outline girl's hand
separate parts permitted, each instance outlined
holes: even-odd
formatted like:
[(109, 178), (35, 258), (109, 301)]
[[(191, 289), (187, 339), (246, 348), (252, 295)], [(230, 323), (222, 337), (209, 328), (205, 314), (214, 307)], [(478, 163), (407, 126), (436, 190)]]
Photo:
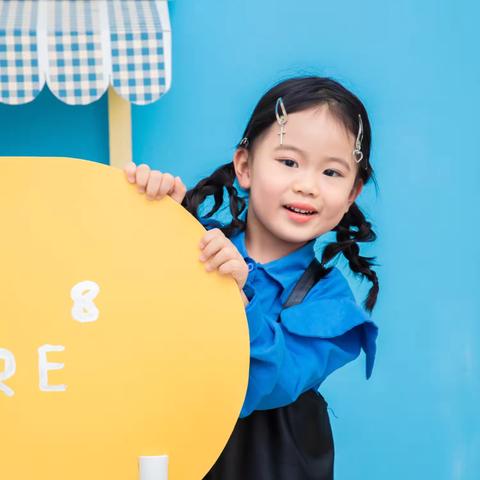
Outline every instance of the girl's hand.
[(156, 170), (151, 170), (148, 165), (142, 164), (137, 167), (133, 161), (125, 165), (123, 169), (129, 183), (136, 183), (140, 193), (146, 193), (148, 200), (161, 199), (167, 194), (174, 200), (181, 204), (187, 191), (186, 187), (178, 176), (174, 177), (168, 173), (162, 173)]
[[(247, 280), (249, 270), (247, 265), (242, 256), (235, 246), (224, 234), (219, 228), (213, 228), (205, 233), (201, 241), (199, 246), (202, 252), (199, 258), (200, 261), (205, 262), (205, 267), (207, 271), (218, 270), (219, 273), (232, 276), (236, 282), (241, 292)], [(242, 296), (244, 303), (246, 299)]]

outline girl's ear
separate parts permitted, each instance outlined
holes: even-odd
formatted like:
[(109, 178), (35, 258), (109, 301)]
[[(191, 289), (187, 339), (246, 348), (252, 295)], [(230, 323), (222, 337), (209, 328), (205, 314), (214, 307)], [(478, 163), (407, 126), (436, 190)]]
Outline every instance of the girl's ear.
[(248, 160), (249, 156), (249, 152), (243, 148), (238, 148), (235, 152), (233, 158), (233, 163), (235, 171), (236, 176), (239, 184), (242, 188), (246, 190), (250, 188), (251, 181), (250, 176), (250, 164)]
[(363, 188), (363, 181), (364, 180), (360, 179), (358, 181), (353, 187), (348, 199), (348, 207), (345, 213), (347, 213), (350, 206), (354, 203), (356, 199), (360, 194)]

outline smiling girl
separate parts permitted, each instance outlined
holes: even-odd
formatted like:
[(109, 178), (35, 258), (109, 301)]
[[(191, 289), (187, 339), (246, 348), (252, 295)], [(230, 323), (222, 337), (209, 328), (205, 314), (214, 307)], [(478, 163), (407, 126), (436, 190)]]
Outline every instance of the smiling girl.
[[(291, 78), (278, 84), (264, 94), (256, 106), (231, 160), (187, 191), (180, 178), (131, 163), (125, 166), (126, 177), (151, 199), (160, 199), (169, 194), (208, 228), (200, 243), (200, 258), (207, 270), (234, 277), (244, 301), (250, 336), (250, 365), (248, 389), (236, 426), (224, 450), (204, 480), (331, 480), (334, 472), (334, 445), (326, 401), (317, 390), (328, 375), (358, 357), (362, 348), (366, 354), (366, 378), (370, 378), (375, 356), (378, 327), (370, 318), (379, 290), (377, 276), (371, 268), (373, 258), (360, 256), (358, 242), (373, 242), (377, 237), (355, 201), (365, 185), (374, 176), (370, 160), (371, 131), (366, 109), (355, 95), (333, 79), (313, 76)], [(357, 304), (347, 280), (337, 267), (325, 265), (342, 253), (354, 273), (367, 278), (372, 284), (363, 308)], [(315, 240), (332, 231), (336, 233), (336, 241), (326, 245), (318, 261), (314, 249)], [(226, 189), (231, 219), (223, 223), (213, 218), (223, 204)], [(207, 215), (201, 216), (198, 209), (212, 195), (215, 203)], [(240, 196), (234, 181), (249, 194), (247, 199)]]

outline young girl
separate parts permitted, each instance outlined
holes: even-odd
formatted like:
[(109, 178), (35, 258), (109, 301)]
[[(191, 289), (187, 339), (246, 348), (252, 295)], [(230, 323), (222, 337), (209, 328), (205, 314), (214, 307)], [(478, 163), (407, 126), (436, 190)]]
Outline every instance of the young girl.
[[(326, 402), (317, 389), (330, 373), (358, 357), (362, 348), (366, 354), (366, 378), (370, 377), (374, 361), (378, 328), (367, 313), (373, 310), (379, 289), (377, 276), (371, 268), (373, 258), (360, 256), (358, 242), (372, 242), (377, 238), (355, 201), (373, 172), (370, 162), (371, 131), (366, 109), (356, 96), (331, 78), (313, 77), (292, 78), (277, 84), (262, 97), (256, 106), (230, 163), (224, 164), (188, 192), (179, 177), (151, 170), (145, 165), (127, 164), (125, 168), (126, 177), (151, 199), (160, 199), (169, 194), (208, 228), (200, 243), (200, 258), (207, 270), (234, 277), (244, 301), (250, 336), (250, 367), (248, 388), (238, 422), (222, 454), (204, 480), (329, 480), (333, 478), (334, 447)], [(364, 303), (365, 310), (358, 306), (346, 279), (337, 267), (325, 265), (340, 253), (345, 256), (352, 271), (367, 278), (373, 284)], [(314, 240), (331, 231), (336, 232), (336, 241), (325, 245), (320, 262), (315, 257)], [(211, 218), (223, 205), (224, 189), (227, 193), (231, 219), (224, 223)], [(202, 217), (197, 210), (212, 195), (215, 202), (210, 212)], [(248, 200), (242, 197), (235, 186), (235, 180), (248, 194)]]

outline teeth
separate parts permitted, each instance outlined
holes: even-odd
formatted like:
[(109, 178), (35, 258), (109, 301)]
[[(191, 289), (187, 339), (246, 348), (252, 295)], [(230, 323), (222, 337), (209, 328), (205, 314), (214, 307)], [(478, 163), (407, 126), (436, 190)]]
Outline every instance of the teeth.
[(295, 212), (305, 214), (312, 214), (316, 212), (310, 211), (309, 211), (298, 209), (293, 207), (287, 206), (287, 208)]

